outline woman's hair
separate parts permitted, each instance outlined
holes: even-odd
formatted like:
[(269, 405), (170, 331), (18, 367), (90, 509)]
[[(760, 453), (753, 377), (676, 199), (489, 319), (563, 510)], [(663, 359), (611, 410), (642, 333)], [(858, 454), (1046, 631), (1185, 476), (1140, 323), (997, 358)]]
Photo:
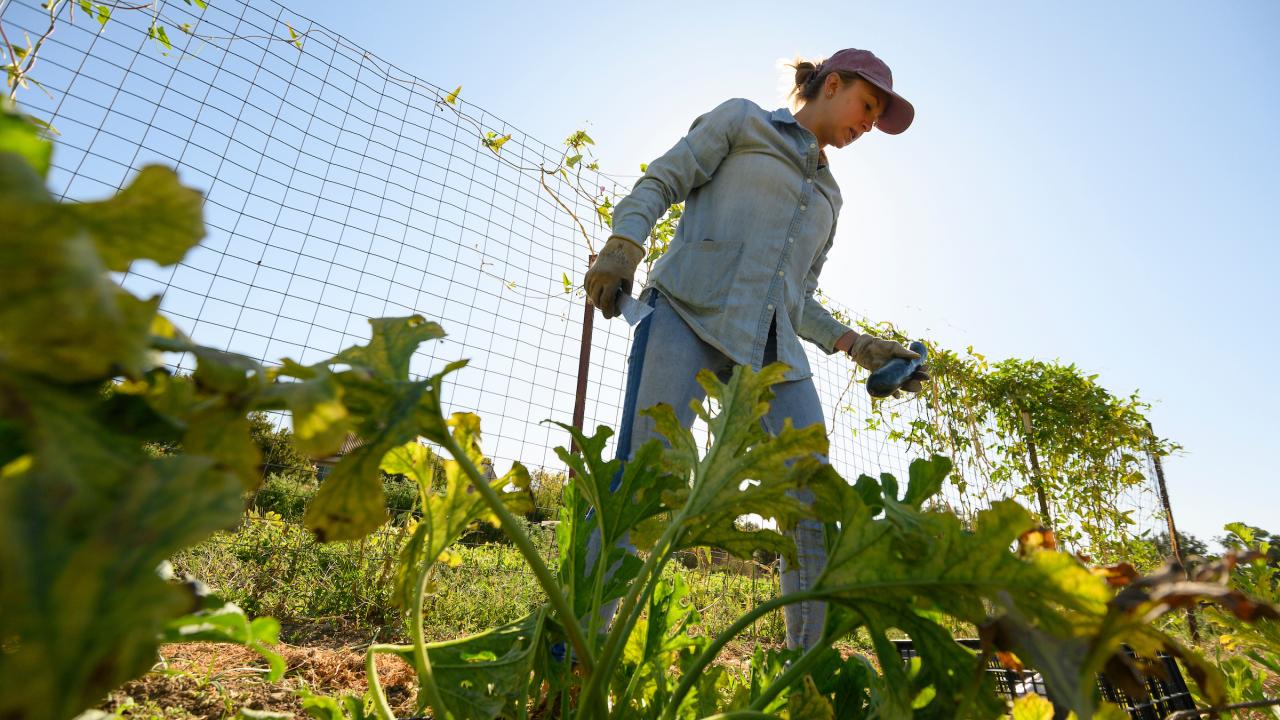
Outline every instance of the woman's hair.
[[(794, 102), (806, 103), (817, 98), (822, 86), (822, 81), (829, 72), (816, 73), (817, 66), (814, 62), (797, 59), (787, 66), (795, 69), (795, 83), (788, 97)], [(852, 83), (860, 76), (856, 73), (838, 70), (835, 71), (844, 83)]]

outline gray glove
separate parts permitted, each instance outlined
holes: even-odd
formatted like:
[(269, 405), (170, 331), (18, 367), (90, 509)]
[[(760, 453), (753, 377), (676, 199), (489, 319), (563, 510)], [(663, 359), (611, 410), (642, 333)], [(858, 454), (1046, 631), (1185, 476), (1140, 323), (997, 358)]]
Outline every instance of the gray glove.
[[(874, 372), (894, 358), (914, 359), (920, 356), (896, 341), (882, 339), (863, 333), (853, 343), (848, 353), (853, 360), (868, 371)], [(923, 368), (918, 370), (901, 386), (901, 390), (914, 393), (920, 391), (923, 383), (930, 379), (929, 373)], [(895, 397), (899, 394), (895, 391)]]
[(617, 298), (619, 291), (629, 295), (632, 289), (635, 270), (644, 256), (644, 249), (629, 239), (616, 235), (610, 237), (585, 276), (585, 288), (589, 301), (600, 310), (606, 319), (610, 319), (618, 315)]

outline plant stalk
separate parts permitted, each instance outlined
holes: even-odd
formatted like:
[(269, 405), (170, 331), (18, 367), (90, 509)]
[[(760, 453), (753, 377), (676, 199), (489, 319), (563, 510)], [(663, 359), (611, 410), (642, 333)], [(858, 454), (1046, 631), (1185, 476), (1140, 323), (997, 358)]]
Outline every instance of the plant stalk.
[(831, 590), (811, 590), (777, 597), (758, 606), (741, 617), (732, 625), (718, 635), (684, 674), (678, 687), (671, 697), (659, 720), (672, 720), (684, 698), (696, 683), (703, 670), (711, 663), (727, 643), (760, 617), (778, 608), (792, 603), (822, 598), (831, 593)]
[(562, 624), (584, 670), (590, 675), (594, 670), (595, 662), (572, 608), (526, 533), (519, 528), (514, 517), (457, 442), (451, 435), (445, 434), (438, 439), (463, 470), (499, 520), (504, 531), (521, 552), (548, 596), (550, 603), (563, 620)]
[(809, 649), (794, 663), (772, 682), (750, 706), (751, 710), (763, 712), (764, 708), (784, 689), (788, 687), (807, 672), (812, 665), (819, 659), (823, 651), (827, 649), (832, 638), (824, 635), (816, 645)]
[(394, 653), (404, 650), (406, 646), (400, 646), (384, 644), (374, 644), (369, 647), (366, 653), (366, 670), (370, 694), (372, 697), (375, 711), (380, 720), (396, 720), (395, 716), (390, 708), (380, 683), (376, 667), (375, 655), (379, 653)]
[[(622, 622), (615, 622), (600, 656), (599, 668), (612, 668), (624, 644), (625, 638), (629, 635), (637, 620), (641, 610), (640, 603), (642, 593), (645, 597), (651, 589), (649, 579), (655, 569), (661, 567), (660, 560), (665, 561), (667, 550), (680, 532), (683, 514), (677, 516), (651, 550), (649, 556), (637, 577), (632, 582), (619, 611)], [(583, 703), (593, 702), (607, 681), (607, 671), (598, 675), (593, 673), (583, 692)]]
[[(415, 669), (421, 681), (421, 689), (437, 716), (443, 718), (448, 717), (448, 710), (435, 683), (430, 661), (425, 645), (425, 639), (423, 625), (423, 609), (425, 593), (434, 564), (419, 575), (413, 598), (412, 606), (409, 611), (410, 617), (409, 627), (413, 650)], [(370, 675), (371, 687), (377, 685), (377, 692), (381, 694), (381, 688), (374, 675)], [(429, 562), (434, 563), (434, 557)]]

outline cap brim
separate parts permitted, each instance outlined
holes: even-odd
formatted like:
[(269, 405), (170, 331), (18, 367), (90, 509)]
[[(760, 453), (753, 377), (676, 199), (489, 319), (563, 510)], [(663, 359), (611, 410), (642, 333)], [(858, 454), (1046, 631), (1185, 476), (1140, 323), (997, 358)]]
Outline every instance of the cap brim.
[(910, 102), (890, 89), (864, 75), (863, 78), (888, 94), (891, 98), (887, 107), (876, 122), (876, 127), (887, 134), (899, 134), (903, 132), (911, 125), (914, 118), (914, 107)]

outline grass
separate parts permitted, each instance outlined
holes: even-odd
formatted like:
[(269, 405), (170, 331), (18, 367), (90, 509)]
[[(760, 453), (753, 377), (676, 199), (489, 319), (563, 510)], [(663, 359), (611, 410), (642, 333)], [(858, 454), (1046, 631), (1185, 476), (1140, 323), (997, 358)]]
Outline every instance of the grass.
[[(393, 605), (394, 567), (405, 533), (393, 524), (359, 542), (320, 544), (302, 526), (270, 513), (249, 516), (238, 530), (218, 534), (206, 542), (186, 550), (173, 559), (175, 569), (200, 579), (224, 599), (237, 603), (251, 616), (270, 615), (282, 621), (286, 628), (331, 623), (391, 641), (405, 638), (401, 611)], [(518, 551), (510, 545), (494, 542), (463, 544), (451, 548), (461, 562), (455, 567), (438, 566), (434, 590), (424, 607), (428, 640), (448, 639), (483, 631), (521, 617), (543, 602), (543, 594)], [(667, 575), (681, 574), (691, 590), (691, 599), (703, 618), (698, 632), (714, 635), (761, 602), (776, 596), (779, 589), (776, 571), (758, 567), (754, 573), (742, 572), (742, 563), (729, 570), (704, 566), (690, 569), (673, 562), (666, 570)], [(786, 635), (780, 611), (760, 619), (748, 633), (746, 638), (766, 643), (782, 643)], [(555, 557), (554, 531), (531, 523), (526, 530), (547, 559)]]

